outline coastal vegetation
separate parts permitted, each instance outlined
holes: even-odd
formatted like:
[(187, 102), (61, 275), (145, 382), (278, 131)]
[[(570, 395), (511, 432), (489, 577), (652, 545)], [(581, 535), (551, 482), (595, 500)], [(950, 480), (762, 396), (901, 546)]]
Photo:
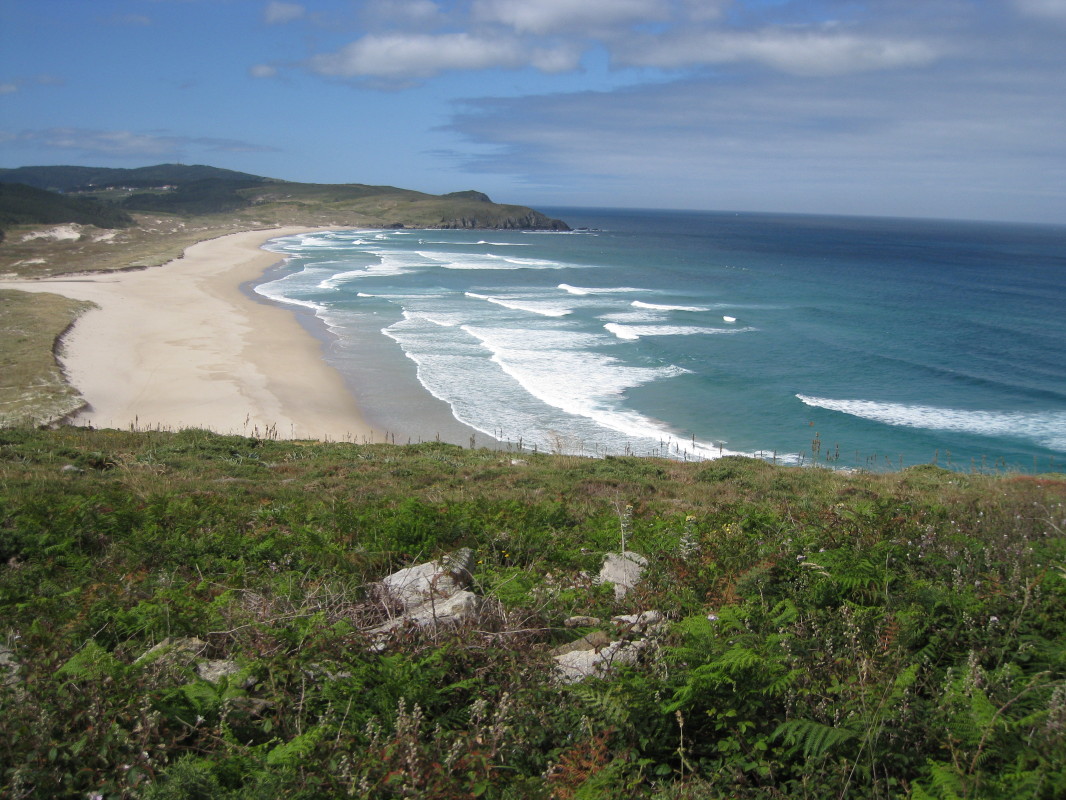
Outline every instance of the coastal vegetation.
[[(631, 457), (597, 459), (429, 443), (401, 445), (284, 441), (185, 432), (18, 428), (0, 429), (0, 794), (10, 797), (291, 798), (1056, 798), (1066, 794), (1066, 483), (1064, 475), (966, 474), (924, 465), (886, 474), (777, 466), (737, 456), (699, 464)], [(402, 627), (383, 643), (369, 632), (393, 611), (373, 587), (390, 572), (470, 547), (480, 614), (457, 626)], [(552, 652), (573, 641), (636, 640), (632, 627), (611, 617), (655, 610), (663, 615), (636, 660), (576, 682), (561, 680)], [(649, 563), (641, 581), (622, 597), (594, 578), (606, 553), (642, 553)]]
[(356, 184), (308, 184), (278, 180), (206, 166), (172, 164), (133, 169), (74, 167), (26, 167), (0, 170), (0, 186), (7, 192), (33, 193), (33, 206), (26, 202), (18, 219), (8, 219), (0, 193), (0, 229), (18, 223), (79, 222), (97, 224), (65, 213), (68, 206), (81, 203), (111, 214), (125, 226), (135, 222), (128, 214), (165, 214), (188, 218), (236, 215), (236, 219), (195, 220), (199, 224), (225, 225), (237, 221), (246, 228), (285, 224), (368, 227), (437, 227), (508, 228), (568, 230), (566, 224), (523, 206), (496, 204), (481, 192), (466, 191), (437, 195), (393, 187)]
[[(0, 169), (0, 279), (36, 279), (72, 274), (117, 271), (157, 266), (181, 256), (185, 249), (195, 243), (238, 231), (290, 225), (336, 227), (442, 227), (567, 229), (566, 224), (523, 206), (496, 204), (481, 192), (463, 191), (438, 196), (388, 186), (302, 184), (275, 180), (213, 167), (170, 164), (133, 169), (119, 169), (67, 166)], [(73, 390), (55, 391), (55, 377), (61, 374), (54, 358), (55, 340), (87, 306), (0, 288), (0, 348), (4, 361), (0, 376), (0, 425), (33, 421), (39, 424), (60, 420), (72, 411)], [(48, 321), (39, 328), (27, 324), (30, 318)]]

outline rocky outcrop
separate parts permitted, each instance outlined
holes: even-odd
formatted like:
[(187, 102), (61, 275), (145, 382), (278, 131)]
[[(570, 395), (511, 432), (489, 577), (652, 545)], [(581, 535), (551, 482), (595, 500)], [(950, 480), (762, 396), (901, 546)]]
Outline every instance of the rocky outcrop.
[(434, 227), (442, 229), (484, 229), (507, 230), (540, 230), (565, 232), (572, 230), (564, 221), (550, 218), (543, 214), (533, 211), (515, 216), (497, 217), (493, 215), (473, 215), (444, 220)]
[(471, 549), (463, 548), (438, 560), (400, 570), (384, 578), (375, 588), (386, 607), (396, 609), (395, 615), (369, 631), (380, 650), (389, 634), (407, 625), (424, 628), (440, 624), (452, 625), (475, 619), (481, 608), (481, 598), (467, 590), (472, 577), (474, 559)]
[[(595, 631), (554, 649), (551, 654), (555, 664), (555, 678), (562, 683), (574, 683), (589, 677), (608, 677), (617, 666), (637, 664), (643, 654), (653, 643), (654, 637), (662, 633), (665, 628), (662, 612), (650, 610), (638, 614), (617, 616), (612, 619), (616, 629), (613, 636), (602, 630)], [(635, 636), (639, 638), (625, 638)]]

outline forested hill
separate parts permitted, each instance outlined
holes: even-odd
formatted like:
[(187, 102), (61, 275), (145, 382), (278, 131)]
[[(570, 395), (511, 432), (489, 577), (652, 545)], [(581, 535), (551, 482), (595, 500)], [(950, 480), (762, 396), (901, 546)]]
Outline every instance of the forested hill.
[[(92, 198), (120, 212), (199, 216), (235, 213), (255, 224), (323, 224), (414, 227), (551, 230), (569, 231), (567, 224), (526, 207), (493, 203), (485, 194), (472, 190), (436, 195), (395, 187), (358, 184), (310, 184), (290, 182), (202, 165), (165, 164), (133, 169), (122, 169), (73, 166), (31, 166), (0, 170), (0, 184), (19, 184), (54, 193), (56, 208), (63, 204), (60, 196)], [(20, 219), (19, 224), (54, 222), (54, 214), (49, 211), (37, 219)]]

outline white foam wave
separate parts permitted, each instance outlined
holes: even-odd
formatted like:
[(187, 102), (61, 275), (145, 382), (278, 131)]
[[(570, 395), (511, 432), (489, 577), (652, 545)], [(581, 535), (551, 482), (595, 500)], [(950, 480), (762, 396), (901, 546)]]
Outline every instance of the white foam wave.
[(702, 312), (710, 311), (709, 307), (697, 306), (688, 306), (646, 303), (642, 301), (634, 301), (630, 304), (634, 307), (651, 310), (662, 311)]
[(290, 296), (284, 293), (280, 288), (269, 283), (254, 287), (254, 291), (258, 294), (271, 300), (276, 302), (308, 308), (313, 310), (317, 313), (324, 311), (327, 307), (320, 303)]
[(614, 323), (604, 324), (604, 328), (620, 339), (629, 340), (637, 340), (645, 336), (709, 335), (731, 335), (757, 330), (752, 327), (726, 329), (690, 326), (648, 325), (629, 325)]
[(527, 312), (549, 317), (562, 317), (572, 313), (572, 309), (536, 301), (525, 301), (508, 297), (501, 297), (485, 295), (472, 292), (464, 292), (467, 297), (483, 300), (509, 309)]
[(797, 393), (796, 397), (809, 406), (835, 411), (888, 425), (981, 435), (1028, 439), (1050, 449), (1066, 451), (1066, 412), (1032, 412), (969, 410), (862, 400), (846, 400), (814, 397)]
[(573, 286), (565, 283), (560, 283), (557, 288), (561, 289), (571, 294), (578, 295), (603, 294), (609, 294), (647, 291), (642, 289), (630, 287), (603, 288), (583, 287)]

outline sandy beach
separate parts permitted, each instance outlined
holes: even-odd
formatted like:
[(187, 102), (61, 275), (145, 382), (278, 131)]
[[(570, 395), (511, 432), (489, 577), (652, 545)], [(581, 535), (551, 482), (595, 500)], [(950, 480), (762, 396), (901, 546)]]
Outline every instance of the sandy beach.
[(303, 228), (281, 228), (235, 233), (188, 247), (183, 258), (144, 271), (72, 276), (36, 281), (0, 281), (1, 288), (54, 293), (93, 302), (99, 307), (81, 317), (64, 340), (62, 363), (69, 379), (89, 404), (73, 423), (112, 428), (205, 428), (221, 433), (341, 441), (371, 441), (374, 437), (340, 375), (323, 360), (323, 344), (302, 327), (291, 310), (255, 301), (241, 291), (241, 283), (256, 279), (281, 258), (259, 247), (269, 239), (307, 230)]

